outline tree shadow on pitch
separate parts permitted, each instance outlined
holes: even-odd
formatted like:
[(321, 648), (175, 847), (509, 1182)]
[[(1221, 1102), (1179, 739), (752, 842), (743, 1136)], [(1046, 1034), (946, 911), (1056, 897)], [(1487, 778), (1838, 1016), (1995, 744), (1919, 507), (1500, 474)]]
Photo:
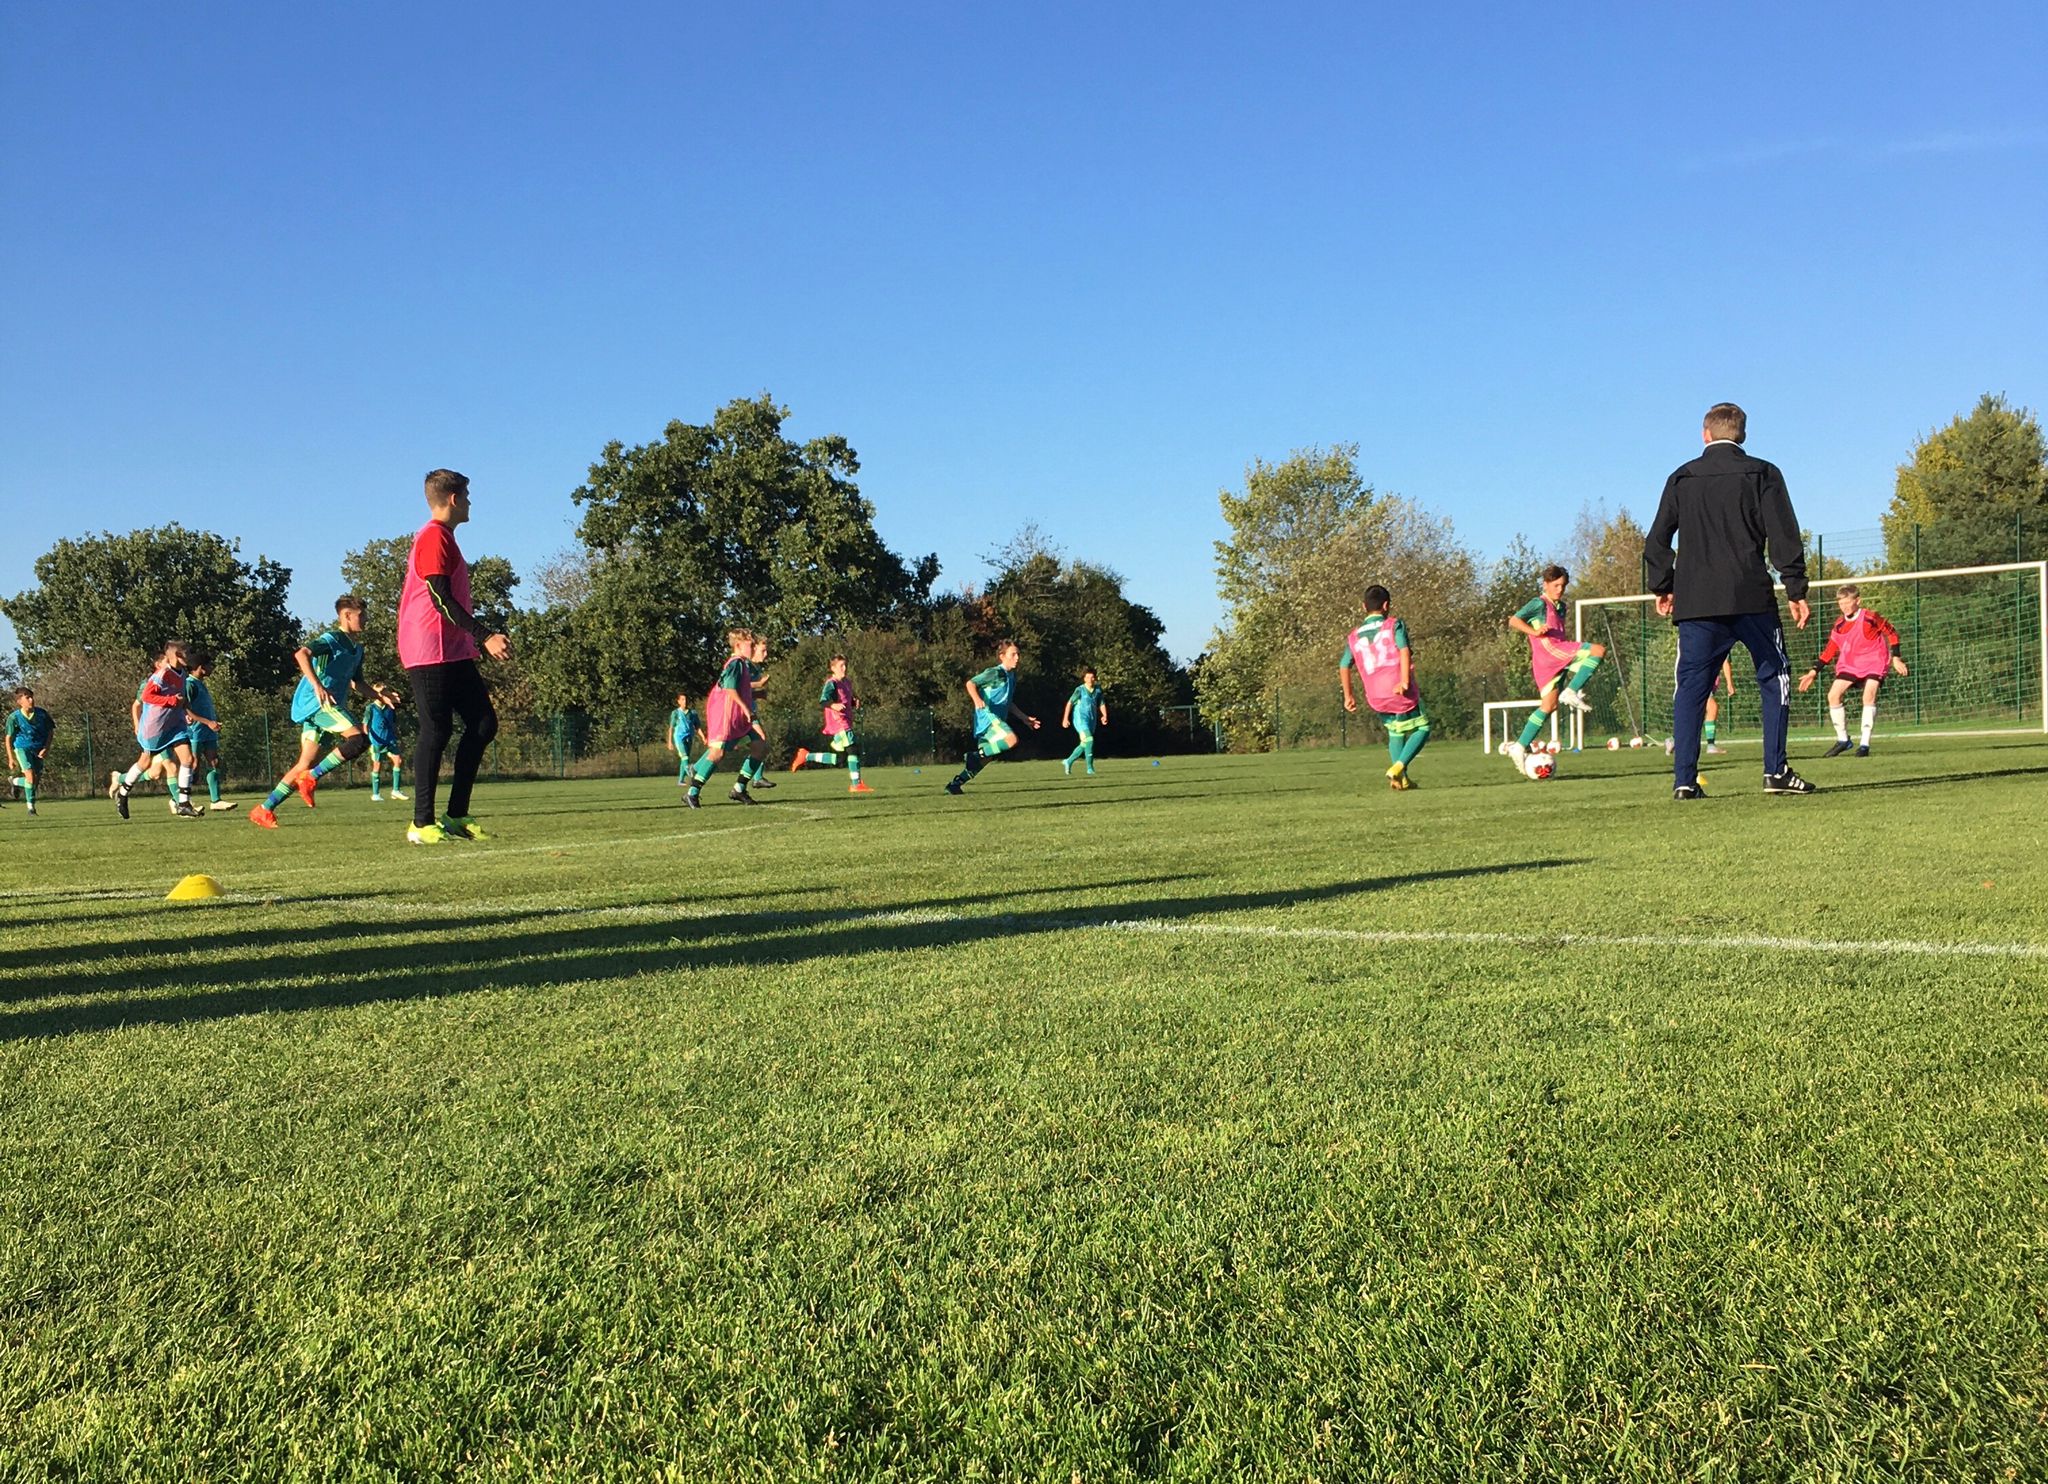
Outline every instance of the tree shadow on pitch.
[[(164, 992), (149, 994), (147, 984), (117, 987), (95, 976), (69, 991), (96, 994), (88, 1003), (0, 1015), (0, 1042), (148, 1024), (177, 1024), (277, 1012), (333, 1010), (481, 991), (580, 987), (678, 971), (780, 968), (822, 961), (838, 963), (866, 954), (919, 951), (1060, 933), (1137, 919), (1174, 921), (1351, 899), (1436, 881), (1513, 876), (1582, 864), (1579, 860), (1538, 859), (1280, 889), (1073, 904), (1062, 911), (918, 919), (918, 912), (944, 912), (961, 898), (941, 898), (850, 913), (759, 912), (573, 927), (545, 924), (538, 932), (497, 932), (434, 943), (377, 944), (331, 956), (292, 959), (271, 948), (151, 978)], [(200, 990), (189, 988), (194, 972), (207, 972), (213, 983)]]

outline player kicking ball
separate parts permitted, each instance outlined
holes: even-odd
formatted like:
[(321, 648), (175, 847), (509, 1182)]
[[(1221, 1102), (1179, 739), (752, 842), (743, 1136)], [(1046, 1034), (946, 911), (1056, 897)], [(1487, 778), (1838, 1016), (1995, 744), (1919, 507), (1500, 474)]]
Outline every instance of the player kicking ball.
[[(294, 652), (301, 676), (292, 702), (291, 719), (301, 725), (301, 749), (298, 759), (248, 817), (253, 825), (267, 829), (278, 829), (275, 808), (295, 789), (308, 809), (315, 807), (315, 793), (320, 780), (368, 750), (370, 738), (344, 704), (359, 687), (363, 648), (359, 639), (364, 623), (364, 602), (351, 593), (336, 599), (336, 621)], [(324, 737), (336, 738), (334, 749), (316, 762)]]
[[(989, 760), (1015, 747), (1018, 738), (1009, 721), (1021, 651), (1013, 641), (1003, 641), (997, 648), (998, 663), (965, 682), (965, 690), (973, 710), (973, 743), (963, 760), (963, 770), (945, 785), (947, 793), (958, 796)], [(1040, 726), (1039, 720), (1019, 710), (1016, 714), (1035, 731)]]
[(849, 794), (869, 794), (874, 790), (861, 779), (857, 743), (853, 729), (854, 715), (860, 704), (851, 685), (846, 657), (836, 654), (831, 660), (829, 674), (820, 692), (821, 730), (827, 739), (829, 751), (816, 751), (799, 747), (790, 765), (790, 771), (795, 772), (807, 765), (826, 767), (841, 766), (842, 757), (850, 779)]
[(1540, 594), (1507, 619), (1507, 627), (1527, 637), (1530, 645), (1532, 675), (1538, 691), (1538, 705), (1525, 723), (1518, 740), (1501, 748), (1519, 771), (1525, 769), (1528, 748), (1560, 704), (1581, 712), (1591, 711), (1581, 692), (1605, 655), (1604, 645), (1577, 643), (1566, 634), (1562, 602), (1570, 577), (1566, 568), (1553, 564), (1542, 569)]
[(1814, 665), (1799, 678), (1798, 689), (1803, 694), (1812, 687), (1821, 666), (1833, 662), (1837, 673), (1828, 691), (1828, 706), (1837, 739), (1823, 756), (1832, 758), (1850, 750), (1845, 701), (1848, 691), (1860, 682), (1863, 694), (1859, 742), (1854, 751), (1858, 758), (1869, 756), (1879, 694), (1887, 669), (1903, 678), (1910, 670), (1898, 652), (1902, 640), (1894, 627), (1879, 614), (1861, 609), (1859, 588), (1847, 584), (1836, 592), (1840, 615)]
[(1414, 786), (1407, 770), (1429, 739), (1430, 727), (1417, 687), (1410, 644), (1404, 621), (1390, 615), (1391, 594), (1384, 586), (1374, 584), (1364, 594), (1365, 621), (1349, 636), (1339, 670), (1345, 711), (1356, 713), (1359, 699), (1354, 695), (1352, 677), (1356, 670), (1368, 704), (1386, 729), (1390, 761), (1386, 776), (1393, 791), (1406, 791)]

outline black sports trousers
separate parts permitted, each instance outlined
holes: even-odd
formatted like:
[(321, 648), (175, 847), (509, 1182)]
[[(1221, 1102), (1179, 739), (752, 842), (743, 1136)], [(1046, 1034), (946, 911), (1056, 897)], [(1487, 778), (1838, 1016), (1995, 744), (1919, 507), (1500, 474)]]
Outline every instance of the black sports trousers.
[(448, 816), (462, 818), (468, 815), (472, 788), (487, 747), (498, 731), (498, 718), (475, 659), (409, 667), (406, 672), (410, 682), (419, 726), (413, 777), (414, 823), (420, 828), (436, 822), (435, 800), (441, 763), (457, 717), (464, 730), (455, 751), (448, 798)]

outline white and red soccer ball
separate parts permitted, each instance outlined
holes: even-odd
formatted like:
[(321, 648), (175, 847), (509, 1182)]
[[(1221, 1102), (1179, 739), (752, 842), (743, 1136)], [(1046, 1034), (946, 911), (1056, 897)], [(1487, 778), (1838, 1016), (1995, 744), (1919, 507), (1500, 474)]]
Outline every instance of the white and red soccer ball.
[(1556, 758), (1552, 753), (1539, 749), (1530, 751), (1523, 765), (1523, 771), (1528, 778), (1534, 781), (1543, 781), (1552, 777), (1556, 769)]

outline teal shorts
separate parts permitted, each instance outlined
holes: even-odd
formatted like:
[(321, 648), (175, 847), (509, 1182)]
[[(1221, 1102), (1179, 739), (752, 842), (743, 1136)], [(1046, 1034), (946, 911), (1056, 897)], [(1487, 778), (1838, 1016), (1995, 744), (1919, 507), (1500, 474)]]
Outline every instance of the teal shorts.
[(311, 716), (300, 720), (302, 739), (316, 739), (323, 734), (341, 734), (357, 729), (357, 723), (354, 717), (345, 709), (335, 704), (317, 709)]
[(1014, 748), (1018, 740), (1015, 731), (1004, 721), (986, 713), (981, 713), (985, 720), (978, 719), (975, 736), (980, 749), (986, 756), (994, 756)]
[(373, 764), (381, 762), (385, 757), (399, 754), (401, 750), (395, 745), (386, 745), (371, 741), (368, 750), (370, 758)]

